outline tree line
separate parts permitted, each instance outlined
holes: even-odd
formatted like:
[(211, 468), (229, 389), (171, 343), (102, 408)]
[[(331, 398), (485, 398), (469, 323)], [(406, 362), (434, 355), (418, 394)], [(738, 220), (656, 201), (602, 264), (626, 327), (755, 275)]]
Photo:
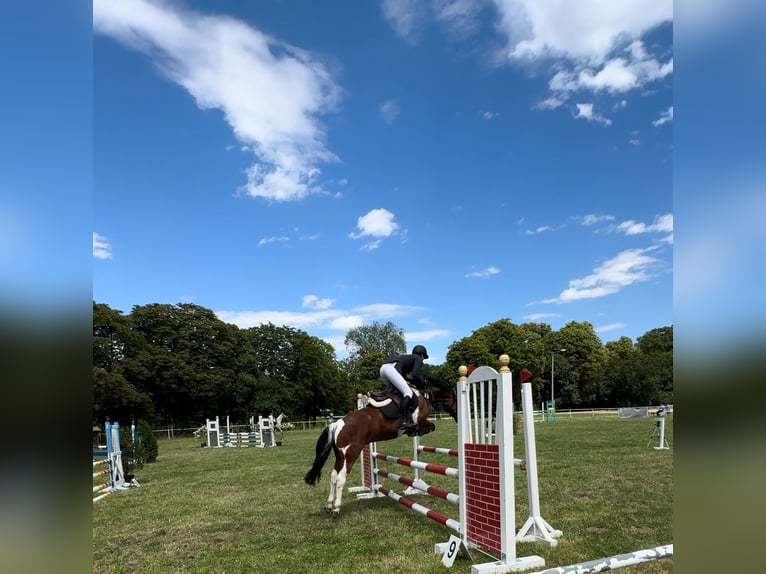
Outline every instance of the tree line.
[[(328, 413), (343, 414), (355, 406), (356, 395), (380, 388), (379, 366), (388, 356), (406, 352), (404, 331), (390, 322), (369, 324), (347, 331), (345, 342), (349, 356), (339, 361), (331, 344), (296, 328), (267, 324), (244, 329), (221, 321), (212, 310), (189, 303), (136, 305), (127, 315), (102, 303), (93, 302), (93, 416), (95, 424), (108, 418), (119, 421), (147, 420), (154, 426), (197, 427), (208, 418), (229, 415), (233, 423), (244, 423), (252, 416), (284, 413), (294, 420), (309, 420)], [(550, 400), (550, 380), (552, 367), (557, 408), (641, 406), (673, 402), (673, 326), (652, 329), (633, 342), (628, 336), (603, 344), (589, 322), (570, 322), (557, 331), (543, 323), (514, 324), (510, 319), (499, 319), (450, 344), (444, 364), (424, 366), (424, 375), (455, 383), (459, 365), (487, 365), (499, 368), (498, 355), (509, 354), (515, 382), (521, 368), (530, 371), (535, 403)], [(519, 405), (519, 386), (514, 384), (514, 399)]]

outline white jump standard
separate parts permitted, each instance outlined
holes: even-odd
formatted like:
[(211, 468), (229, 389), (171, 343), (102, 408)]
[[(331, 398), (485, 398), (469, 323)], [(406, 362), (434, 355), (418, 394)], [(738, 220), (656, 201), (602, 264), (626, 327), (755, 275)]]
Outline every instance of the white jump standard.
[(218, 416), (213, 420), (206, 418), (207, 446), (216, 448), (223, 447), (277, 447), (275, 432), (275, 421), (273, 415), (267, 418), (259, 417), (257, 426), (254, 421), (254, 417), (250, 417), (250, 432), (231, 432), (230, 417), (226, 416), (226, 430), (222, 432)]
[[(415, 446), (415, 457), (421, 452), (458, 456), (458, 469), (378, 453), (375, 442), (367, 445), (361, 458), (364, 485), (369, 492), (358, 496), (372, 497), (387, 496), (406, 506), (447, 526), (457, 533), (465, 549), (477, 549), (500, 557), (498, 561), (472, 565), (472, 574), (512, 572), (544, 566), (544, 559), (539, 556), (516, 557), (514, 468), (513, 447), (511, 375), (508, 355), (502, 355), (500, 373), (489, 367), (478, 367), (466, 378), (467, 368), (461, 366), (458, 384), (458, 449)], [(379, 483), (379, 478), (389, 478), (418, 491), (426, 492), (458, 505), (459, 520), (452, 519), (397, 494)], [(458, 478), (458, 494), (428, 486), (418, 475), (414, 480), (376, 467), (379, 460)], [(561, 535), (541, 519), (533, 521), (524, 540), (530, 537), (554, 544), (553, 535)], [(435, 552), (446, 553), (448, 543), (436, 545)], [(536, 483), (536, 465), (533, 474), (528, 477)], [(524, 428), (533, 432), (533, 423)], [(539, 502), (536, 509), (539, 516)]]

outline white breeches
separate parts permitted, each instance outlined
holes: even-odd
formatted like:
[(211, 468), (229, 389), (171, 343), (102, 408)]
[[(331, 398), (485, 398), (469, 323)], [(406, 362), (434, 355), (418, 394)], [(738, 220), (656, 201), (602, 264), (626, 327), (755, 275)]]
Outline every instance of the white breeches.
[(397, 388), (401, 392), (403, 396), (412, 397), (413, 395), (412, 390), (406, 381), (396, 369), (394, 363), (386, 363), (381, 366), (380, 371), (380, 375), (384, 380), (389, 382)]

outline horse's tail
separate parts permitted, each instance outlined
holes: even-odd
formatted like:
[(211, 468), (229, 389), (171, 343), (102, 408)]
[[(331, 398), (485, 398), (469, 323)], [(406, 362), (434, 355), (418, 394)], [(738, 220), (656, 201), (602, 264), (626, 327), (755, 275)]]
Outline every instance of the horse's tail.
[(316, 455), (312, 466), (305, 476), (304, 481), (309, 485), (314, 485), (319, 481), (322, 469), (332, 450), (334, 445), (334, 434), (335, 422), (324, 429), (317, 441), (316, 448)]

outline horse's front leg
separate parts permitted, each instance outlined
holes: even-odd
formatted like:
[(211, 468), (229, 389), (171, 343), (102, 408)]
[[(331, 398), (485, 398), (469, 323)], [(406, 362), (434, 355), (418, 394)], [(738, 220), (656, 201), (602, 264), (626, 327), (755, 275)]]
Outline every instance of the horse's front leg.
[(410, 436), (408, 437), (422, 436), (429, 433), (434, 431), (436, 427), (433, 423), (427, 421), (405, 435)]

